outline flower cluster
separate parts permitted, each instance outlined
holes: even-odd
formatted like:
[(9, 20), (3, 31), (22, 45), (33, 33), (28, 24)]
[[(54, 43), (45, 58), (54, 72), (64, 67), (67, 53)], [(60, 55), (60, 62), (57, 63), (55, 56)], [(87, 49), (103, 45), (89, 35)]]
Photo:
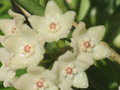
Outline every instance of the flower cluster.
[[(28, 26), (28, 25), (24, 23), (25, 19), (22, 15), (16, 13), (11, 10), (9, 10), (9, 14), (14, 18), (12, 19), (1, 19), (0, 22), (0, 28), (3, 32), (5, 34), (0, 36), (0, 42), (4, 46), (0, 48), (0, 60), (2, 64), (0, 68), (0, 81), (4, 81), (4, 83), (3, 83), (5, 87), (12, 86), (19, 90), (68, 90), (72, 90), (72, 86), (78, 88), (86, 88), (89, 86), (88, 81), (88, 79), (85, 71), (94, 63), (94, 60), (98, 60), (109, 57), (111, 55), (111, 51), (104, 45), (101, 42), (105, 32), (105, 30), (103, 26), (97, 26), (90, 28), (87, 30), (84, 23), (80, 22), (79, 24), (73, 32), (71, 40), (70, 45), (73, 49), (73, 53), (72, 51), (68, 51), (63, 54), (57, 58), (59, 59), (55, 61), (52, 68), (50, 70), (38, 65), (40, 61), (42, 61), (44, 57), (45, 50), (44, 46), (46, 42), (52, 42), (57, 41), (63, 38), (67, 38), (75, 18), (75, 12), (71, 11), (69, 11), (63, 14), (61, 10), (59, 8), (54, 1), (49, 1), (47, 4), (44, 16), (40, 16), (32, 15), (28, 17), (28, 21), (29, 21), (32, 27), (32, 28)], [(24, 74), (19, 77), (16, 76), (16, 70), (21, 69), (25, 69), (23, 68), (27, 68), (27, 73)]]

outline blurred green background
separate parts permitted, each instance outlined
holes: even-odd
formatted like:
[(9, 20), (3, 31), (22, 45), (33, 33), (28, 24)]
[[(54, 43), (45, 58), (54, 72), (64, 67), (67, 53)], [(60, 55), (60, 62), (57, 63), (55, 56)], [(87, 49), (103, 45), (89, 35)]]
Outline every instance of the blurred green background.
[[(106, 33), (103, 39), (103, 41), (107, 42), (114, 50), (120, 54), (120, 0), (54, 0), (59, 6), (63, 12), (65, 12), (69, 10), (74, 10), (77, 14), (76, 18), (76, 22), (83, 21), (85, 22), (87, 27), (89, 27), (97, 25), (104, 25), (106, 29)], [(118, 90), (118, 86), (120, 85), (120, 66), (118, 63), (108, 59), (104, 59), (106, 60), (102, 60), (98, 61), (86, 71), (89, 79), (89, 83), (90, 85), (88, 89), (74, 89), (77, 90)], [(17, 8), (15, 4), (16, 3), (21, 6), (29, 12), (29, 13), (39, 15), (43, 15), (44, 13), (44, 8), (49, 0), (6, 0), (0, 0), (0, 19), (3, 18), (12, 18), (8, 15), (8, 11), (11, 7), (14, 11), (18, 12), (19, 12), (18, 6)], [(71, 37), (70, 34), (67, 40), (64, 40), (64, 39), (57, 42), (47, 44), (46, 47), (46, 58), (49, 57), (49, 59), (54, 59), (52, 58), (57, 55), (55, 53), (59, 54), (57, 52), (64, 47), (69, 45), (69, 38)], [(2, 82), (0, 82), (0, 90), (15, 90), (12, 88), (4, 88), (2, 84)], [(45, 62), (42, 62), (42, 65), (46, 64)], [(52, 64), (54, 60), (51, 61)], [(51, 62), (47, 62), (47, 65), (49, 63)], [(67, 2), (67, 1), (71, 1), (72, 2)], [(11, 3), (12, 1), (12, 5)], [(32, 4), (32, 8), (31, 6)]]

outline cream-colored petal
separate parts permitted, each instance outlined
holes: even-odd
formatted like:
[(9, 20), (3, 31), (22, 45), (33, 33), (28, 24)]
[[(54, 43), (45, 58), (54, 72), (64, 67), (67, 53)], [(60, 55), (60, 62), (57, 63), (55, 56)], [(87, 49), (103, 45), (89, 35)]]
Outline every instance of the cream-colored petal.
[(49, 87), (45, 89), (48, 90), (59, 90), (57, 86), (51, 81), (48, 81)]
[(102, 44), (100, 44), (96, 45), (96, 47), (94, 49), (94, 50), (93, 54), (95, 59), (97, 60), (106, 58), (110, 56), (111, 54), (111, 53), (110, 49), (106, 46)]
[(20, 33), (22, 37), (28, 39), (32, 39), (36, 38), (36, 34), (38, 34), (26, 24), (25, 24), (21, 27), (21, 31), (20, 32), (22, 33)]
[(6, 36), (5, 42), (4, 40), (3, 46), (12, 52), (17, 52), (20, 48), (23, 43), (23, 42), (22, 38), (21, 38), (17, 36), (8, 36), (7, 38)]
[(77, 58), (74, 62), (73, 62), (75, 66), (78, 71), (83, 71), (87, 70), (90, 66), (88, 63), (81, 61)]
[(43, 72), (44, 70), (45, 72), (45, 68), (41, 67), (40, 67), (37, 65), (33, 66), (35, 65), (32, 65), (27, 68), (27, 72), (30, 74), (36, 75)]
[(10, 59), (8, 66), (9, 68), (13, 70), (22, 69), (27, 67), (29, 62), (27, 58), (27, 61), (26, 58), (22, 58), (22, 57), (16, 55), (15, 57), (14, 55), (14, 57)]
[(0, 35), (0, 43), (2, 43), (3, 39), (4, 36)]
[(59, 84), (59, 86), (60, 90), (70, 90), (72, 86), (72, 81), (70, 80), (65, 80)]
[(77, 88), (88, 88), (89, 84), (88, 86), (88, 80), (87, 76), (85, 72), (81, 72), (78, 74), (76, 74), (72, 82), (73, 86)]
[(55, 74), (48, 70), (45, 70), (45, 71), (40, 74), (40, 75), (48, 80), (52, 81), (52, 82), (56, 83), (56, 81), (57, 79)]
[(74, 55), (77, 56), (80, 54), (79, 46), (78, 45), (75, 39), (72, 38), (71, 41), (70, 45), (73, 49), (74, 51)]
[(59, 17), (60, 14), (62, 14), (62, 12), (55, 2), (52, 0), (53, 1), (49, 1), (47, 4), (45, 12), (45, 16), (49, 18), (54, 17)]
[(105, 27), (103, 26), (95, 26), (90, 28), (89, 28), (87, 33), (86, 36), (92, 39), (93, 42), (96, 43), (100, 41), (100, 39), (101, 41), (105, 33)]
[(23, 24), (25, 20), (25, 17), (23, 15), (16, 13), (10, 9), (8, 12), (10, 16), (11, 15), (14, 19), (14, 21), (17, 27), (20, 28)]
[[(51, 80), (47, 77), (51, 72), (44, 71), (38, 74), (33, 74), (35, 73), (31, 74), (28, 74), (30, 73), (21, 76), (16, 82), (14, 85), (17, 89), (22, 90), (36, 90), (37, 89), (36, 85), (36, 81), (41, 80), (39, 79), (44, 79), (47, 84), (47, 88), (46, 86), (45, 90), (58, 90), (58, 89), (54, 83), (55, 82), (51, 82), (53, 81)], [(48, 74), (46, 75), (44, 77), (44, 74)], [(39, 90), (41, 90), (40, 88)]]
[[(57, 79), (58, 77), (59, 79), (60, 71), (61, 71), (60, 62), (59, 61), (55, 61), (51, 70), (51, 72), (55, 74)], [(59, 81), (60, 80), (57, 80), (57, 84)]]
[[(5, 35), (13, 34), (11, 32), (12, 28), (16, 27), (14, 20), (10, 19), (1, 19), (0, 22), (0, 28)], [(19, 31), (18, 28), (17, 31)]]
[(42, 30), (44, 30), (45, 26), (44, 28), (45, 24), (45, 18), (40, 16), (33, 15), (29, 17), (28, 20), (33, 28), (34, 29), (38, 32), (41, 31), (41, 27), (43, 27)]
[(86, 32), (86, 27), (84, 22), (79, 22), (79, 24), (74, 31), (72, 35), (75, 40), (77, 40), (75, 39), (79, 40), (80, 36)]
[(42, 60), (43, 56), (44, 50), (41, 50), (43, 49), (36, 46), (35, 51), (35, 53), (34, 53), (28, 57), (25, 57), (27, 56), (20, 54), (22, 53), (18, 53), (14, 56), (12, 57), (14, 58), (11, 58), (9, 63), (9, 67), (14, 70), (23, 68), (28, 67), (32, 65), (36, 65)]
[(118, 90), (120, 90), (120, 86), (119, 85)]
[(94, 63), (94, 59), (92, 54), (90, 53), (81, 53), (77, 58), (78, 60), (86, 63), (90, 65), (92, 65)]
[(68, 51), (64, 54), (62, 55), (57, 59), (61, 62), (69, 62), (75, 59), (75, 57), (73, 53), (69, 51)]
[(26, 74), (24, 75), (23, 75), (19, 78), (18, 78), (14, 84), (14, 86), (16, 89), (23, 90), (34, 90), (34, 82), (36, 81), (32, 80), (35, 78), (31, 75)]
[(10, 86), (10, 82), (15, 76), (15, 72), (14, 71), (10, 71), (8, 67), (7, 67), (3, 64), (1, 68), (0, 69), (0, 81), (1, 81), (5, 82), (3, 83), (4, 87), (6, 87)]
[(10, 59), (9, 58), (12, 54), (4, 48), (0, 48), (0, 60), (2, 63), (3, 64), (8, 63), (6, 62)]

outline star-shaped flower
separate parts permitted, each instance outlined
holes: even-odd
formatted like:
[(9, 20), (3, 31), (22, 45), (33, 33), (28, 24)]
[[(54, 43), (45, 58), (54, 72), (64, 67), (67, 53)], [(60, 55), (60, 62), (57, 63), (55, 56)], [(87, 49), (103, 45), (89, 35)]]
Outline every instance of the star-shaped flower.
[(13, 55), (5, 49), (4, 48), (0, 48), (0, 60), (2, 64), (2, 66), (0, 68), (0, 81), (3, 81), (4, 88), (5, 87), (11, 86), (11, 82), (12, 80), (15, 76), (15, 71), (10, 70), (10, 68), (8, 66), (8, 62), (9, 58)]
[(62, 14), (62, 12), (59, 8), (54, 1), (49, 1), (47, 4), (45, 12), (45, 16), (44, 17), (40, 16), (36, 16), (34, 15), (29, 17), (29, 19), (28, 19), (31, 24), (34, 30), (35, 29), (38, 33), (38, 40), (48, 42), (57, 41), (62, 38), (66, 38), (68, 34), (69, 33), (72, 26), (73, 21), (75, 16), (75, 12), (71, 11), (69, 11), (64, 14)]
[(85, 72), (85, 71), (89, 66), (88, 64), (78, 60), (75, 58), (74, 54), (68, 51), (68, 52), (63, 55), (59, 57), (58, 62), (57, 60), (53, 66), (52, 71), (57, 75), (59, 82), (58, 81), (60, 89), (61, 90), (71, 90), (69, 89), (73, 86), (79, 88), (87, 88), (88, 86), (88, 81), (87, 76)]
[(87, 56), (86, 54), (88, 54), (92, 56), (93, 56), (94, 59), (97, 60), (109, 57), (111, 54), (111, 52), (108, 47), (100, 43), (100, 42), (102, 39), (104, 35), (105, 31), (105, 30), (104, 26), (98, 26), (92, 27), (87, 30), (86, 29), (85, 24), (82, 22), (80, 22), (78, 26), (73, 33), (73, 36), (71, 46), (74, 48), (75, 54), (81, 55), (81, 54), (85, 55), (84, 54)]
[(24, 68), (31, 65), (37, 65), (42, 58), (43, 58), (44, 50), (44, 43), (41, 43), (37, 40), (36, 40), (35, 36), (36, 38), (36, 32), (35, 32), (29, 27), (25, 24), (21, 27), (20, 34), (18, 35), (12, 35), (5, 37), (2, 43), (3, 46), (9, 51), (15, 54), (9, 59), (9, 61), (8, 66), (12, 69), (19, 69)]
[(41, 68), (37, 67), (36, 71), (35, 68), (31, 71), (33, 72), (29, 71), (28, 72), (28, 73), (23, 75), (15, 81), (17, 82), (15, 84), (14, 82), (14, 86), (16, 89), (23, 90), (58, 90), (57, 86), (56, 86), (54, 81), (56, 80), (55, 75), (51, 72), (48, 70), (41, 70)]
[(24, 16), (23, 16), (20, 14), (16, 13), (11, 10), (9, 10), (9, 14), (14, 18), (12, 19), (0, 19), (0, 28), (5, 35), (18, 35), (20, 33), (20, 29), (19, 29), (23, 24), (25, 20)]

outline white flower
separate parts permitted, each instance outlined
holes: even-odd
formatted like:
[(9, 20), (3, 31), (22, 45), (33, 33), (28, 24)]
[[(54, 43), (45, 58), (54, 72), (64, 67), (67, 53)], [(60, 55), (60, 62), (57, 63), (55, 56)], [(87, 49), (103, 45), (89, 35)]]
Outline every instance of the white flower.
[(13, 19), (0, 19), (0, 28), (3, 32), (5, 35), (14, 35), (19, 34), (20, 30), (19, 29), (23, 24), (25, 20), (24, 16), (23, 16), (20, 14), (18, 14), (14, 12), (11, 10), (9, 10), (9, 14), (15, 18)]
[(58, 90), (57, 86), (56, 86), (54, 81), (56, 80), (55, 75), (48, 70), (44, 70), (42, 69), (41, 71), (41, 68), (37, 68), (36, 70), (33, 69), (34, 72), (29, 72), (28, 70), (28, 73), (23, 75), (15, 81), (17, 83), (14, 83), (14, 87), (17, 89), (22, 90)]
[(120, 86), (119, 85), (118, 90), (120, 90)]
[(54, 65), (52, 70), (57, 76), (59, 80), (58, 84), (59, 83), (60, 90), (70, 90), (71, 86), (73, 86), (79, 88), (87, 88), (88, 86), (88, 81), (87, 76), (85, 72), (86, 69), (90, 67), (89, 66), (88, 64), (83, 62), (76, 59), (75, 58), (74, 54), (68, 51), (68, 52), (63, 55), (59, 57), (58, 61), (56, 61)]
[(14, 35), (5, 37), (2, 43), (3, 46), (8, 50), (13, 53), (14, 53), (14, 56), (11, 57), (9, 61), (8, 66), (12, 69), (17, 69), (24, 68), (31, 65), (37, 65), (39, 62), (43, 57), (44, 51), (44, 47), (43, 49), (44, 44), (43, 43), (39, 43), (35, 38), (36, 37), (36, 33), (32, 30), (25, 24), (21, 27), (20, 34), (21, 35)]
[(102, 26), (98, 26), (92, 27), (87, 30), (86, 29), (85, 24), (82, 22), (80, 22), (78, 26), (73, 33), (73, 36), (71, 45), (74, 49), (76, 54), (91, 54), (94, 58), (96, 60), (105, 58), (110, 56), (111, 55), (111, 51), (104, 45), (99, 42), (101, 41), (103, 37), (105, 32), (105, 28)]
[(45, 17), (37, 16), (33, 15), (35, 16), (28, 17), (30, 18), (28, 19), (30, 22), (34, 30), (35, 29), (38, 33), (38, 40), (40, 40), (48, 42), (57, 41), (62, 38), (66, 38), (68, 34), (69, 33), (72, 26), (73, 21), (75, 16), (75, 12), (71, 11), (69, 11), (64, 14), (62, 14), (62, 12), (59, 8), (54, 1), (49, 1), (47, 4), (45, 12)]
[(15, 72), (9, 69), (8, 64), (7, 63), (12, 54), (9, 53), (6, 49), (2, 48), (0, 48), (0, 60), (2, 64), (2, 66), (0, 68), (0, 81), (1, 81), (5, 82), (3, 83), (4, 87), (12, 86), (11, 85), (11, 81), (15, 76)]

